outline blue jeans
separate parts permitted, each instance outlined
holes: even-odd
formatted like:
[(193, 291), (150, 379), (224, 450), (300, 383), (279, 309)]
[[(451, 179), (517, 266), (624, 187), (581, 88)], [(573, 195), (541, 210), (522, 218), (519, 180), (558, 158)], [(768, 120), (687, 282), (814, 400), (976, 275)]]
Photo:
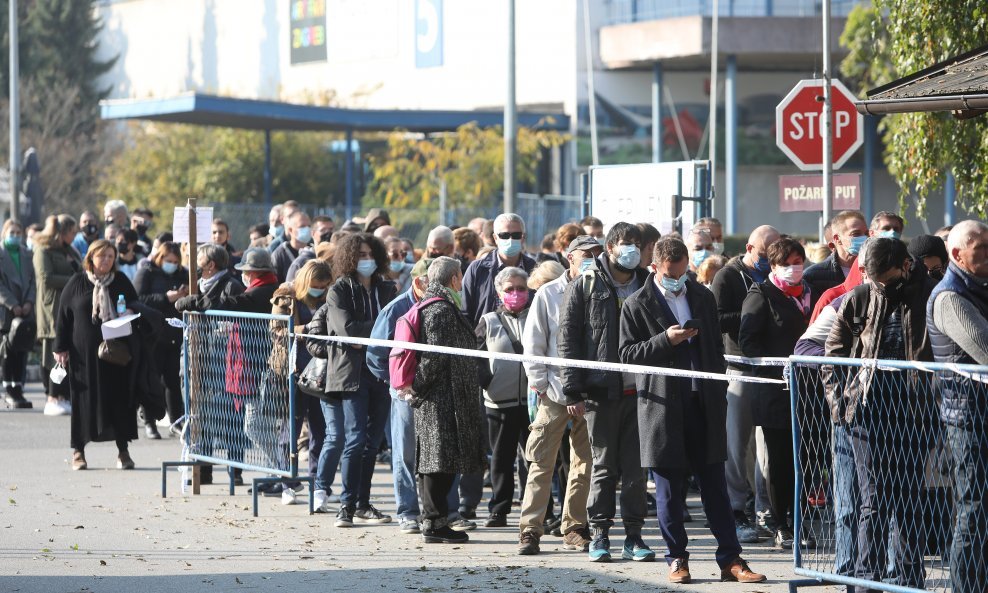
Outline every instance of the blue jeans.
[(834, 461), (833, 470), (834, 524), (835, 547), (834, 574), (849, 576), (853, 576), (857, 554), (857, 531), (859, 502), (857, 478), (854, 462), (854, 457), (847, 427), (843, 425), (833, 425), (833, 449)]
[(988, 439), (984, 436), (983, 429), (969, 429), (947, 425), (946, 430), (947, 442), (952, 455), (954, 483), (954, 513), (953, 538), (950, 551), (951, 583), (952, 593), (967, 593), (983, 590), (983, 582), (988, 561), (988, 546), (985, 541), (988, 530), (988, 512), (985, 489), (986, 477), (985, 464), (988, 457)]
[[(392, 468), (396, 505), (396, 514), (400, 520), (417, 520), (420, 512), (415, 469), (416, 459), (416, 440), (414, 426), (413, 409), (405, 402), (393, 399), (391, 406), (391, 415)], [(459, 476), (457, 476), (448, 494), (447, 502), (450, 519), (458, 517), (458, 488)]]

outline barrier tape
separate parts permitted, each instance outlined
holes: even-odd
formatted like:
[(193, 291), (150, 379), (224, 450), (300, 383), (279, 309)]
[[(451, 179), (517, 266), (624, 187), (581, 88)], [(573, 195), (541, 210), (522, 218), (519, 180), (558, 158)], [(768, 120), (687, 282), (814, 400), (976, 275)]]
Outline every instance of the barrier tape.
[(742, 381), (746, 382), (787, 385), (787, 380), (759, 377), (747, 377), (698, 371), (690, 371), (671, 368), (546, 357), (493, 352), (398, 341), (338, 336), (332, 336), (296, 333), (293, 337), (375, 347), (396, 348), (444, 354), (467, 356), (492, 360), (506, 360), (524, 363), (530, 363), (561, 367), (566, 366), (594, 370), (599, 370), (638, 374), (671, 376), (683, 378), (723, 381)]
[(789, 358), (781, 357), (748, 358), (748, 357), (733, 355), (725, 355), (724, 358), (726, 362), (730, 363), (747, 365), (748, 366), (785, 366), (790, 364)]

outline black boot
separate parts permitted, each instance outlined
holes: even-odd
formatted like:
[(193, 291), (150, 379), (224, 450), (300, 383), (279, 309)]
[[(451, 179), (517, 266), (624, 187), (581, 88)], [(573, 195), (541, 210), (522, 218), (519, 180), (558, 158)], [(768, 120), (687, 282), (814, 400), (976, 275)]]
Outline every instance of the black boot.
[(33, 408), (33, 404), (24, 398), (23, 393), (23, 386), (19, 384), (13, 384), (7, 383), (5, 386), (5, 395), (4, 399), (9, 406), (16, 409), (29, 409)]

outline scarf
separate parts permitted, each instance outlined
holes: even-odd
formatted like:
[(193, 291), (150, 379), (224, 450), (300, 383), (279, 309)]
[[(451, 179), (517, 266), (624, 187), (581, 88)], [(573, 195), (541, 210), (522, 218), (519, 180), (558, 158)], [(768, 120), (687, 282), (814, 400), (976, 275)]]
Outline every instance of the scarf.
[(206, 293), (222, 278), (228, 274), (228, 270), (221, 270), (209, 278), (199, 278), (199, 288), (201, 293)]
[(276, 274), (272, 272), (266, 272), (253, 279), (248, 288), (248, 291), (258, 287), (273, 284), (277, 284), (278, 280)]
[(93, 272), (87, 271), (86, 275), (88, 279), (94, 286), (92, 316), (94, 320), (99, 320), (103, 322), (109, 321), (117, 317), (115, 305), (112, 300), (108, 287), (116, 275), (112, 272), (102, 277), (96, 276)]

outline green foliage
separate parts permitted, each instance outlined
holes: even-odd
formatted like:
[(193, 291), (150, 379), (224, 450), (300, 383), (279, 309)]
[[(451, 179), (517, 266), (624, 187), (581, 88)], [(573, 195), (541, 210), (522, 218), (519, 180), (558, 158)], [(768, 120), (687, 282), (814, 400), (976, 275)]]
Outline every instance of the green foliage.
[[(423, 138), (415, 138), (403, 132), (395, 132), (388, 137), (387, 146), (383, 153), (368, 157), (374, 171), (363, 205), (381, 205), (395, 207), (427, 207), (437, 201), (442, 181), (446, 183), (448, 207), (485, 205), (495, 194), (503, 189), (504, 146), (501, 128), (481, 128), (472, 122), (458, 128), (455, 132)], [(567, 141), (566, 136), (553, 131), (531, 130), (523, 127), (518, 129), (517, 144), (517, 180), (519, 185), (532, 184), (536, 181), (538, 166), (544, 151)]]
[[(841, 72), (861, 93), (988, 43), (988, 8), (982, 0), (873, 0), (872, 6), (856, 7), (849, 18), (840, 42), (851, 51), (841, 65)], [(960, 205), (983, 219), (988, 213), (988, 119), (984, 116), (966, 120), (957, 120), (947, 113), (910, 113), (885, 116), (878, 127), (885, 147), (884, 161), (900, 188), (900, 209), (907, 210), (907, 199), (913, 190), (918, 194), (918, 216), (924, 217), (926, 198), (942, 191), (946, 171), (954, 171)]]
[[(100, 192), (111, 198), (121, 199), (131, 207), (145, 206), (160, 214), (159, 229), (170, 226), (173, 207), (184, 204), (190, 196), (205, 202), (260, 202), (263, 198), (264, 137), (262, 132), (172, 124), (132, 124), (130, 144), (107, 167), (99, 185)], [(272, 134), (272, 193), (275, 203), (291, 199), (309, 203), (327, 203), (340, 184), (340, 178), (336, 167), (328, 166), (331, 156), (325, 146), (338, 135), (322, 133), (276, 133)]]

